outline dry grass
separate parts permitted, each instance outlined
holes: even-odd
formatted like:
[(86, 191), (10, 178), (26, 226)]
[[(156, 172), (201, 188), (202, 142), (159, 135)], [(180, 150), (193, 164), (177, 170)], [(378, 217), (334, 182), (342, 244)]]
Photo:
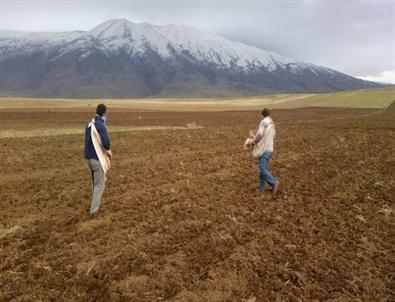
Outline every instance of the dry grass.
[[(60, 128), (43, 128), (24, 130), (16, 130), (12, 129), (4, 130), (0, 130), (0, 138), (11, 138), (34, 137), (41, 137), (52, 136), (67, 135), (84, 134), (84, 127), (62, 127)], [(141, 131), (164, 130), (180, 130), (199, 129), (204, 127), (197, 125), (194, 123), (190, 123), (185, 126), (136, 126), (132, 127), (124, 126), (113, 126), (108, 128), (111, 133), (122, 132)]]
[(295, 102), (313, 96), (312, 94), (282, 94), (275, 95), (248, 97), (226, 98), (210, 98), (188, 99), (94, 99), (49, 99), (27, 98), (4, 98), (0, 99), (0, 110), (4, 111), (15, 110), (32, 110), (32, 111), (45, 109), (52, 110), (68, 110), (72, 109), (80, 111), (83, 110), (91, 111), (100, 103), (105, 103), (113, 109), (127, 109), (147, 111), (146, 110), (154, 111), (158, 110), (163, 111), (213, 111), (236, 110), (254, 110), (266, 105), (281, 105), (283, 103)]
[(0, 239), (4, 238), (8, 235), (9, 235), (13, 234), (17, 232), (22, 228), (18, 225), (15, 225), (9, 228), (0, 228)]
[(258, 96), (235, 97), (221, 98), (172, 98), (150, 99), (86, 99), (22, 98), (6, 97), (0, 98), (0, 111), (21, 110), (42, 110), (44, 109), (53, 111), (64, 110), (92, 111), (99, 103), (105, 103), (113, 109), (144, 111), (204, 111), (255, 110), (260, 109), (264, 106), (268, 106), (272, 108), (296, 108), (313, 106), (328, 107), (363, 108), (387, 108), (395, 98), (395, 87), (385, 87), (387, 88), (355, 90), (323, 94), (282, 94)]
[(203, 126), (199, 125), (194, 122), (190, 122), (192, 123), (187, 123), (186, 126), (187, 129), (199, 129), (203, 128)]

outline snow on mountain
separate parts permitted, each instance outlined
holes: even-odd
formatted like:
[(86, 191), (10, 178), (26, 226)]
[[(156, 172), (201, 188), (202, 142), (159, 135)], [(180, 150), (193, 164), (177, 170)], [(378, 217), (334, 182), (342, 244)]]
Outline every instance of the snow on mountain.
[[(63, 46), (62, 55), (74, 49), (88, 49), (96, 39), (96, 47), (100, 49), (105, 53), (124, 51), (132, 57), (142, 55), (149, 49), (154, 51), (164, 58), (169, 58), (175, 53), (179, 54), (187, 51), (192, 57), (199, 61), (214, 64), (219, 68), (226, 68), (233, 67), (242, 70), (250, 70), (256, 68), (265, 68), (269, 71), (288, 68), (292, 72), (298, 72), (298, 70), (309, 69), (313, 72), (319, 71), (331, 73), (331, 70), (282, 56), (274, 52), (268, 51), (226, 39), (217, 35), (210, 35), (199, 30), (186, 26), (171, 25), (157, 26), (146, 23), (134, 24), (125, 19), (115, 19), (103, 23), (87, 32), (80, 31), (55, 33), (51, 32), (31, 32), (2, 31), (0, 41), (0, 61), (10, 56), (19, 55), (24, 51), (31, 52), (58, 46)], [(82, 58), (87, 57), (90, 53), (81, 53)]]
[(274, 52), (251, 46), (216, 35), (212, 35), (187, 26), (174, 25), (158, 26), (145, 23), (132, 23), (125, 19), (115, 19), (103, 23), (88, 31), (60, 32), (28, 32), (0, 31), (0, 68), (3, 76), (0, 82), (0, 95), (16, 95), (46, 97), (122, 97), (169, 96), (193, 96), (254, 95), (281, 92), (328, 92), (340, 90), (376, 87), (380, 84), (361, 80), (327, 68), (285, 57)]
[(83, 31), (61, 32), (34, 32), (12, 31), (2, 31), (0, 35), (1, 39), (5, 41), (12, 39), (18, 39), (25, 42), (36, 43), (42, 43), (44, 42), (54, 44), (62, 42), (66, 42), (79, 37), (87, 33)]
[(84, 35), (86, 33), (77, 31), (73, 32), (31, 32), (9, 31), (1, 31), (0, 36), (0, 61), (4, 60), (12, 56), (16, 56), (37, 51), (43, 50), (60, 45), (64, 44), (74, 39), (76, 39)]
[(307, 68), (316, 69), (316, 66), (282, 56), (274, 52), (268, 51), (254, 47), (235, 41), (229, 40), (217, 35), (210, 35), (194, 28), (188, 26), (178, 25), (155, 26), (147, 23), (136, 24), (132, 23), (125, 19), (118, 19), (108, 21), (96, 27), (87, 33), (100, 40), (106, 45), (113, 50), (117, 50), (121, 49), (129, 51), (131, 55), (142, 54), (149, 48), (156, 51), (164, 58), (172, 56), (172, 49), (178, 53), (186, 51), (197, 60), (215, 64), (219, 67), (226, 68), (233, 66), (243, 69), (251, 68), (254, 66), (261, 67), (265, 67), (270, 71), (289, 66), (291, 70), (296, 71), (300, 68)]

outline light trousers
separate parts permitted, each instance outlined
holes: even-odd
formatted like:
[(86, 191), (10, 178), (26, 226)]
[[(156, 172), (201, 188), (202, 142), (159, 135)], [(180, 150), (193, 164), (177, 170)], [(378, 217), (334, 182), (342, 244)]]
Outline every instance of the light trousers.
[(99, 161), (95, 159), (88, 159), (88, 166), (90, 167), (92, 175), (93, 191), (90, 210), (90, 214), (92, 214), (96, 213), (99, 209), (101, 201), (105, 186), (105, 175), (102, 167)]

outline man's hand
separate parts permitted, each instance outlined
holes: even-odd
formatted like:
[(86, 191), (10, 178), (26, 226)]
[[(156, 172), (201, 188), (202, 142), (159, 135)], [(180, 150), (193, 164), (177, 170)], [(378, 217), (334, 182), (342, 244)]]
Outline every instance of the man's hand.
[(249, 131), (249, 132), (251, 140), (251, 144), (254, 145), (256, 144), (256, 135), (254, 131), (252, 130)]
[(112, 159), (112, 151), (110, 150), (106, 150), (106, 152), (108, 156), (110, 159), (111, 161)]

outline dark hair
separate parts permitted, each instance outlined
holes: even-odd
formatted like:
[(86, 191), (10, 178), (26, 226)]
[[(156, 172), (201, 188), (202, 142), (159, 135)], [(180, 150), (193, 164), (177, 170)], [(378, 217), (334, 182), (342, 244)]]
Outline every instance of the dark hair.
[(262, 110), (262, 116), (265, 117), (270, 116), (270, 112), (269, 109), (265, 108)]
[(107, 109), (106, 105), (102, 104), (99, 104), (96, 109), (96, 114), (100, 115), (98, 116), (103, 116), (104, 112), (105, 114)]

